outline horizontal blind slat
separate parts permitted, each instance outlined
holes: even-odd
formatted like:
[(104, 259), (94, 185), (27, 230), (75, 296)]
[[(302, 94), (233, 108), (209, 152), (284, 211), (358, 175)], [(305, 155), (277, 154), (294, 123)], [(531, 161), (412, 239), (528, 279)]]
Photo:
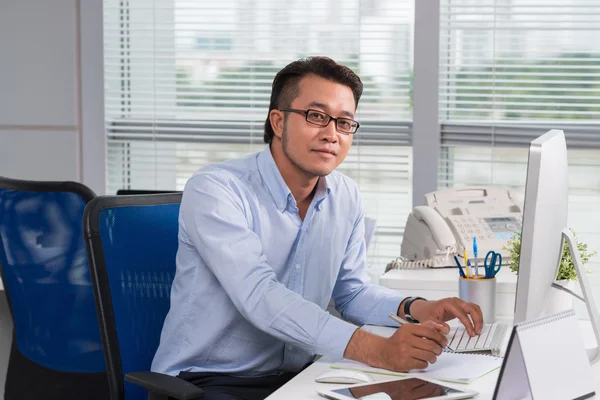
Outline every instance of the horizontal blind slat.
[(270, 1), (249, 2), (230, 0), (220, 3), (186, 1), (156, 0), (150, 3), (144, 0), (104, 0), (105, 107), (107, 143), (107, 174), (109, 192), (122, 188), (181, 190), (191, 174), (203, 166), (264, 149), (263, 126), (267, 116), (272, 82), (276, 73), (290, 62), (308, 54), (325, 54), (358, 72), (365, 86), (356, 118), (362, 125), (353, 139), (354, 145), (340, 169), (359, 183), (364, 200), (366, 215), (378, 219), (376, 238), (369, 251), (369, 263), (388, 261), (397, 256), (400, 239), (411, 199), (412, 157), (411, 149), (413, 26), (414, 0), (371, 2), (348, 0), (340, 8), (332, 2), (316, 2), (308, 7), (302, 2), (283, 3)]

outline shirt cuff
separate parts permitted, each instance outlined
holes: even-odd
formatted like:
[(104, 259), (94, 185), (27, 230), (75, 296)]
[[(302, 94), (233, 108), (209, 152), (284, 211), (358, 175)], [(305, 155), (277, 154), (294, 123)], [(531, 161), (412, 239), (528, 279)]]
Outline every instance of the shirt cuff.
[(327, 357), (333, 361), (341, 360), (348, 344), (353, 334), (359, 327), (344, 321), (331, 315), (321, 331), (316, 344), (314, 354), (319, 354)]
[(389, 318), (389, 313), (397, 315), (399, 307), (401, 303), (406, 297), (401, 295), (395, 296), (388, 296), (382, 300), (381, 305), (377, 307), (377, 313), (373, 317), (372, 325), (391, 326), (400, 326), (397, 322)]

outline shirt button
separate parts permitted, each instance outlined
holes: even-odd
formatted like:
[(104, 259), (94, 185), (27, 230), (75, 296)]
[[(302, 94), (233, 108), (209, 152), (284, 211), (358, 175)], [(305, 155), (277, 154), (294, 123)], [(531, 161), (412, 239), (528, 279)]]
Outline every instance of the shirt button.
[(296, 264), (295, 267), (298, 271), (300, 268), (300, 264)]
[(289, 351), (293, 351), (294, 349), (294, 347), (290, 345), (289, 344), (288, 349)]

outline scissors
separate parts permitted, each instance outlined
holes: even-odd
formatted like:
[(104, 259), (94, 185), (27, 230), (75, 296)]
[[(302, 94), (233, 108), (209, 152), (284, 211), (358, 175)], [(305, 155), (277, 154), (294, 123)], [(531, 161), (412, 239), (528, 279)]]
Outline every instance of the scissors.
[(501, 254), (491, 250), (486, 254), (486, 256), (484, 260), (485, 276), (486, 279), (494, 278), (502, 266), (502, 258)]

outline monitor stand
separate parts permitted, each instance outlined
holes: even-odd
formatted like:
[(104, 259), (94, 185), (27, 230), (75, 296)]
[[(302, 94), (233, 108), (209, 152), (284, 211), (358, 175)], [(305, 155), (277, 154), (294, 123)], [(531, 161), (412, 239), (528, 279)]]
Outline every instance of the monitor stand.
[(555, 283), (552, 286), (557, 289), (564, 291), (583, 301), (586, 305), (596, 341), (596, 347), (587, 350), (589, 360), (592, 365), (600, 359), (600, 316), (598, 313), (597, 307), (593, 297), (592, 291), (587, 274), (584, 269), (579, 252), (577, 248), (575, 239), (569, 229), (565, 229), (562, 233), (563, 241), (559, 255), (562, 259), (563, 246), (566, 241), (570, 251), (581, 288), (582, 297), (569, 289)]

